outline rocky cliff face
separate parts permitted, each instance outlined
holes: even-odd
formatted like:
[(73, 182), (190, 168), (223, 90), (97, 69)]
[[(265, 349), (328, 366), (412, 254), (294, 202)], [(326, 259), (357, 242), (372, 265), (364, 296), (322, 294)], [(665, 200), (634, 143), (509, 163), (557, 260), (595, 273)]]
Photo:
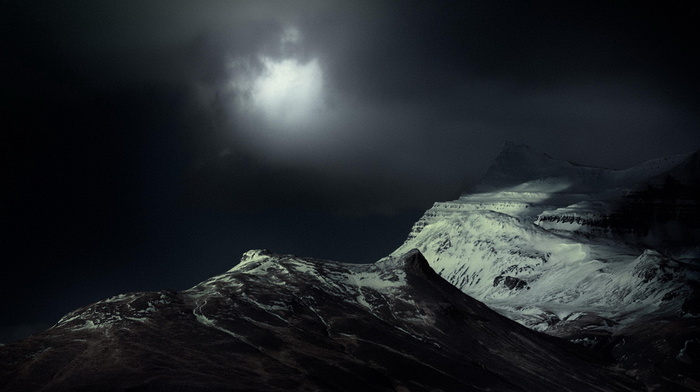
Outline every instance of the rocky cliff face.
[(574, 345), (533, 332), (501, 316), (461, 292), (437, 275), (417, 250), (370, 265), (353, 265), (274, 254), (264, 251), (249, 251), (238, 266), (180, 293), (172, 291), (124, 294), (81, 308), (65, 316), (51, 330), (0, 348), (0, 389), (4, 391), (127, 391), (275, 391), (279, 390), (332, 391), (447, 391), (488, 390), (511, 391), (620, 391), (641, 390), (640, 383), (577, 351)]

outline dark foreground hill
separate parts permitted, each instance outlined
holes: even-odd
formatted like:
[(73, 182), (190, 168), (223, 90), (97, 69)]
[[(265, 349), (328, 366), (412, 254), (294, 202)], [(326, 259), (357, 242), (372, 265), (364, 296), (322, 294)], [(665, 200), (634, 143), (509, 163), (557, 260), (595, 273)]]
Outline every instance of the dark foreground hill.
[(581, 353), (570, 343), (532, 331), (494, 312), (440, 278), (417, 250), (370, 265), (353, 265), (273, 254), (265, 251), (249, 251), (238, 266), (182, 292), (169, 291), (125, 294), (92, 304), (64, 316), (55, 327), (27, 339), (0, 348), (0, 390), (5, 391), (393, 391), (635, 391), (644, 389), (629, 377)]

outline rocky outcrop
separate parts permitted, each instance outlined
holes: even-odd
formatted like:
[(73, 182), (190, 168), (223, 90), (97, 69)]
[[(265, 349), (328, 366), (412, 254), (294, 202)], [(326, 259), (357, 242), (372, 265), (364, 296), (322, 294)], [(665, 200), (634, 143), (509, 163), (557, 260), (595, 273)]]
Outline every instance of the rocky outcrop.
[(510, 276), (506, 276), (500, 275), (495, 278), (493, 284), (494, 287), (501, 285), (503, 285), (509, 289), (514, 290), (529, 289), (527, 282), (521, 279), (514, 277)]

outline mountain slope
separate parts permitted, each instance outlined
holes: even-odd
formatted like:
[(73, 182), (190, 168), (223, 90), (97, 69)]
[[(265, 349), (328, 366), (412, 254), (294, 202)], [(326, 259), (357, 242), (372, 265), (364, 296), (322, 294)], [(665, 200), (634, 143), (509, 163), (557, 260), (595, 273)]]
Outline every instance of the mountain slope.
[[(530, 328), (567, 339), (605, 352), (626, 364), (653, 389), (659, 385), (667, 390), (694, 384), (693, 390), (700, 390), (700, 356), (695, 354), (690, 371), (676, 359), (686, 344), (700, 344), (697, 303), (700, 260), (697, 246), (700, 242), (700, 190), (698, 153), (654, 160), (626, 170), (614, 170), (583, 166), (557, 160), (523, 145), (507, 144), (479, 184), (476, 193), (462, 195), (457, 201), (435, 203), (414, 226), (405, 243), (392, 254), (397, 255), (414, 248), (420, 249), (437, 272), (456, 287), (502, 314)], [(623, 345), (631, 339), (651, 349)]]
[(625, 325), (654, 312), (677, 312), (690, 291), (686, 284), (690, 274), (684, 263), (667, 257), (653, 250), (640, 250), (614, 243), (565, 237), (506, 214), (487, 210), (458, 212), (444, 217), (426, 226), (395, 252), (399, 254), (412, 247), (417, 247), (431, 261), (431, 265), (441, 276), (466, 293), (509, 315), (528, 327), (543, 331), (553, 326), (552, 321), (568, 320), (590, 313), (620, 325)]
[(520, 391), (615, 391), (642, 390), (631, 379), (583, 356), (565, 342), (531, 331), (499, 315), (457, 290), (434, 272), (420, 253), (413, 251), (369, 265), (353, 265), (273, 254), (265, 251), (249, 251), (238, 266), (182, 292), (133, 293), (104, 300), (68, 314), (48, 331), (0, 348), (0, 389), (18, 391), (131, 390), (135, 391), (300, 390), (366, 391), (479, 390)]

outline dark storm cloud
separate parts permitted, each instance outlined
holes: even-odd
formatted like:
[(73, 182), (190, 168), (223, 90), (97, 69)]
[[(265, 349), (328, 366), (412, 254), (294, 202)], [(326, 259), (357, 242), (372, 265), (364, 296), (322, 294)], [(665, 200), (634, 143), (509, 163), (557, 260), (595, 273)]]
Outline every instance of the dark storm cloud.
[[(142, 101), (145, 113), (151, 108), (171, 117), (190, 163), (188, 195), (202, 193), (193, 199), (228, 200), (232, 210), (301, 203), (341, 211), (367, 212), (426, 206), (431, 201), (454, 197), (484, 171), (505, 140), (522, 141), (560, 156), (590, 164), (624, 167), (652, 157), (688, 151), (698, 147), (698, 81), (694, 74), (698, 61), (697, 6), (690, 3), (651, 5), (616, 2), (551, 3), (501, 2), (358, 2), (126, 2), (70, 2), (41, 7), (18, 4), (19, 11), (34, 16), (39, 33), (26, 28), (18, 34), (32, 35), (54, 54), (36, 54), (65, 68), (68, 82), (106, 93), (147, 88), (157, 96), (177, 102), (171, 106)], [(324, 107), (300, 116), (297, 125), (282, 115), (272, 120), (243, 108), (251, 103), (251, 83), (270, 69), (268, 63), (288, 59), (301, 68), (316, 60), (324, 81), (317, 99)], [(289, 28), (297, 29), (300, 39), (284, 44), (281, 38)], [(252, 189), (278, 188), (257, 195)], [(282, 108), (288, 101), (269, 106)]]
[[(309, 10), (280, 18), (273, 13), (250, 23), (259, 25), (272, 20), (272, 34), (244, 50), (222, 44), (208, 50), (222, 55), (213, 61), (223, 63), (232, 58), (255, 58), (255, 53), (284, 58), (275, 48), (285, 24), (296, 26), (303, 37), (296, 54), (300, 59), (318, 58), (323, 71), (329, 120), (308, 126), (318, 128), (309, 135), (290, 137), (256, 119), (249, 122), (236, 115), (234, 101), (222, 87), (232, 75), (226, 71), (203, 83), (217, 96), (223, 136), (249, 144), (246, 148), (263, 156), (259, 159), (295, 168), (300, 172), (321, 173), (307, 178), (311, 184), (304, 193), (328, 200), (317, 189), (339, 189), (354, 178), (375, 189), (377, 183), (413, 184), (416, 191), (411, 196), (416, 204), (453, 196), (483, 171), (506, 139), (521, 141), (587, 164), (625, 167), (653, 157), (693, 150), (698, 144), (697, 94), (692, 88), (698, 84), (691, 71), (698, 60), (692, 17), (673, 4), (664, 9), (618, 4), (552, 4), (533, 6), (522, 3), (465, 2), (441, 5), (387, 3), (373, 9)], [(334, 204), (357, 202), (369, 209), (397, 195), (396, 188), (386, 187), (390, 194), (370, 196), (361, 185), (335, 195)], [(274, 182), (293, 182), (301, 176), (276, 176)], [(678, 138), (665, 137), (672, 131)]]

